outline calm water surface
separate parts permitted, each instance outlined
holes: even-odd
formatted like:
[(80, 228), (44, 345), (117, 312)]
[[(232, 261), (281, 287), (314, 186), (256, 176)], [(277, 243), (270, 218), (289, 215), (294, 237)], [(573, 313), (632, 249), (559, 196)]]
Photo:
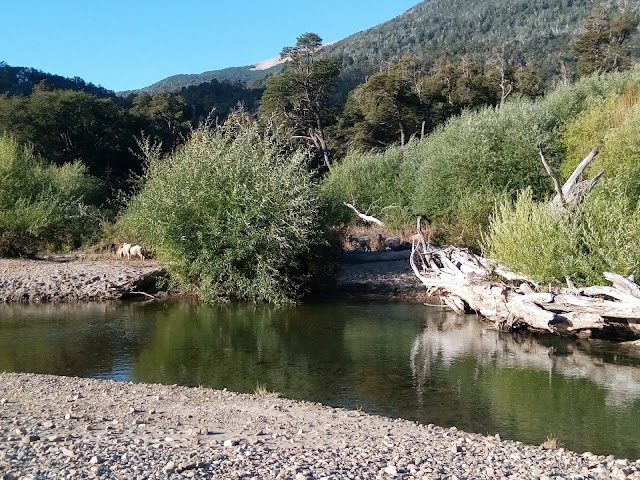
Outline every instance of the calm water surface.
[(436, 424), (538, 444), (552, 434), (571, 449), (640, 459), (640, 359), (634, 352), (608, 342), (515, 336), (488, 330), (473, 317), (439, 313), (420, 305), (325, 303), (286, 308), (244, 306), (216, 307), (178, 302), (69, 305), (0, 306), (0, 371), (30, 372), (195, 386), (200, 385), (252, 393), (257, 384), (288, 397)]

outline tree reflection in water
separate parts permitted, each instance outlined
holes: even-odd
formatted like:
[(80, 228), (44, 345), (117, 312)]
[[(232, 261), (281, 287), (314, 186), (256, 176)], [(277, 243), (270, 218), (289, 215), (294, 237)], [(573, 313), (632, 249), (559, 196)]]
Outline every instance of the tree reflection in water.
[(280, 308), (252, 305), (210, 306), (186, 302), (110, 303), (70, 305), (0, 306), (0, 371), (25, 371), (146, 382), (207, 386), (251, 393), (257, 384), (286, 396), (354, 409), (484, 433), (499, 433), (506, 437), (540, 444), (552, 433), (568, 448), (640, 458), (640, 434), (635, 427), (640, 410), (640, 359), (613, 343), (506, 334), (491, 330), (472, 316), (463, 317), (434, 311), (420, 305), (326, 303)]

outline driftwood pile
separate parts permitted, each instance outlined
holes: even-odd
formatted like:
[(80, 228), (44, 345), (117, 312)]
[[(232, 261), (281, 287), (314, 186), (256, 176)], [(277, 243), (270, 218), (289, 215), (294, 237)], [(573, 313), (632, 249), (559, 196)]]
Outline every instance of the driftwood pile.
[[(421, 222), (418, 218), (418, 233), (414, 236), (411, 257), (411, 266), (415, 274), (432, 295), (438, 294), (443, 302), (457, 312), (476, 312), (494, 323), (497, 328), (509, 331), (529, 329), (554, 333), (587, 337), (597, 332), (622, 338), (635, 339), (640, 338), (640, 287), (633, 280), (607, 271), (604, 276), (613, 286), (593, 286), (585, 288), (575, 288), (569, 281), (567, 288), (541, 290), (535, 282), (523, 276), (509, 271), (501, 265), (478, 256), (465, 249), (454, 247), (435, 247), (425, 240), (421, 226)], [(562, 188), (554, 172), (548, 165), (540, 149), (540, 156), (555, 185), (557, 195), (550, 204), (551, 210), (561, 210), (575, 208), (603, 175), (601, 170), (592, 180), (579, 181), (580, 175), (598, 153), (596, 148), (581, 163)]]
[(640, 287), (630, 280), (613, 273), (603, 274), (614, 286), (594, 286), (580, 289), (568, 288), (539, 292), (535, 283), (465, 249), (450, 246), (441, 248), (429, 245), (420, 234), (414, 238), (410, 267), (432, 296), (438, 294), (443, 302), (457, 312), (466, 313), (476, 312), (494, 323), (497, 329), (512, 331), (526, 329), (573, 335), (590, 336), (595, 329), (623, 338), (640, 338)]

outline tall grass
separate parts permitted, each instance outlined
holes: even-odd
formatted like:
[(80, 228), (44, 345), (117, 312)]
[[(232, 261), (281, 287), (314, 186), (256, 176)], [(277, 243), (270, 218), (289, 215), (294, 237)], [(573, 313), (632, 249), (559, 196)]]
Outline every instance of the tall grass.
[(45, 252), (67, 250), (80, 245), (82, 241), (98, 232), (97, 209), (86, 204), (95, 199), (100, 187), (98, 180), (88, 174), (85, 166), (79, 162), (65, 164), (61, 166), (49, 165), (34, 152), (32, 148), (19, 145), (15, 139), (5, 135), (0, 138), (0, 256), (33, 256)]
[(581, 158), (594, 146), (600, 147), (600, 153), (587, 172), (592, 174), (604, 167), (607, 178), (616, 178), (619, 184), (627, 185), (626, 193), (631, 202), (635, 204), (640, 193), (640, 138), (637, 134), (640, 130), (640, 78), (636, 83), (629, 83), (623, 92), (613, 94), (585, 111), (567, 126), (563, 139), (567, 147), (568, 156), (562, 170), (566, 176), (573, 170)]
[(159, 258), (165, 262), (175, 287), (183, 291), (194, 291), (202, 300), (211, 301), (235, 299), (281, 303), (295, 299), (305, 281), (304, 269), (309, 257), (310, 247), (318, 240), (318, 199), (317, 190), (306, 168), (307, 156), (301, 152), (285, 156), (280, 145), (260, 132), (259, 128), (242, 114), (236, 114), (217, 129), (202, 128), (194, 132), (184, 146), (165, 158), (152, 157), (143, 179), (144, 185), (139, 194), (132, 199), (120, 221), (121, 227), (134, 233), (137, 237), (155, 250)]
[(485, 244), (488, 254), (512, 269), (543, 283), (563, 284), (568, 276), (577, 285), (603, 284), (603, 272), (610, 271), (626, 276), (637, 272), (640, 267), (640, 207), (630, 205), (624, 193), (611, 183), (605, 184), (588, 196), (584, 203), (573, 213), (563, 213), (553, 212), (546, 202), (535, 202), (529, 189), (520, 194), (514, 204), (502, 201), (492, 218)]
[(531, 190), (527, 189), (520, 194), (514, 203), (503, 200), (498, 206), (490, 221), (490, 227), (485, 242), (486, 254), (498, 260), (513, 270), (529, 276), (539, 282), (547, 283), (564, 281), (566, 275), (571, 272), (576, 252), (575, 232), (568, 214), (554, 214), (546, 203), (539, 203), (534, 200)]
[(600, 103), (613, 95), (620, 95), (631, 84), (637, 83), (640, 79), (640, 66), (624, 72), (616, 72), (604, 74), (596, 74), (585, 77), (573, 84), (559, 87), (555, 90), (541, 99), (540, 103), (556, 118), (560, 125), (568, 125), (584, 111)]

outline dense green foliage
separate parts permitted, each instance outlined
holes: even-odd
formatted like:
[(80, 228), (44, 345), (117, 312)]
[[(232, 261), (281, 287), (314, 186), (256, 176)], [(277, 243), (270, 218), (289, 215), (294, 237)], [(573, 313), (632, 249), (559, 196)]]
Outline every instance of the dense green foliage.
[(493, 218), (486, 243), (489, 253), (510, 267), (543, 282), (563, 283), (568, 276), (577, 284), (595, 284), (603, 282), (602, 273), (607, 270), (627, 276), (640, 270), (640, 206), (637, 201), (640, 190), (640, 142), (637, 135), (640, 123), (640, 69), (628, 72), (590, 77), (571, 87), (564, 88), (549, 96), (544, 102), (568, 121), (564, 126), (562, 138), (566, 151), (562, 172), (566, 177), (593, 146), (600, 146), (600, 153), (587, 172), (588, 177), (604, 167), (606, 180), (573, 212), (564, 214), (553, 213), (545, 201), (536, 202), (529, 192), (522, 194), (514, 205), (502, 203)]
[(318, 53), (323, 40), (315, 33), (306, 33), (298, 38), (295, 46), (282, 49), (281, 58), (290, 58), (283, 73), (273, 78), (267, 83), (261, 103), (260, 114), (268, 122), (273, 122), (291, 131), (293, 139), (301, 139), (315, 150), (328, 169), (333, 163), (327, 140), (327, 127), (334, 123), (336, 115), (328, 101), (339, 73), (338, 63), (330, 57), (318, 58)]
[(100, 86), (96, 86), (91, 83), (87, 83), (80, 77), (68, 78), (44, 72), (33, 68), (21, 67), (16, 67), (8, 65), (4, 62), (0, 61), (0, 95), (7, 95), (12, 96), (17, 95), (28, 96), (34, 88), (42, 82), (45, 81), (49, 89), (56, 90), (64, 90), (83, 91), (89, 94), (99, 97), (115, 97), (114, 92)]
[(584, 31), (575, 41), (572, 46), (577, 55), (577, 66), (578, 72), (584, 75), (596, 72), (600, 73), (619, 69), (627, 67), (630, 61), (630, 48), (627, 39), (638, 28), (638, 21), (634, 12), (627, 5), (623, 11), (614, 16), (610, 16), (604, 6), (600, 5), (595, 8), (585, 23)]
[(640, 265), (640, 209), (636, 206), (630, 206), (625, 194), (609, 182), (593, 193), (575, 213), (563, 213), (553, 212), (546, 202), (535, 202), (528, 189), (521, 194), (514, 205), (507, 202), (500, 204), (491, 222), (491, 228), (486, 240), (488, 254), (516, 271), (521, 272), (542, 283), (564, 284), (567, 277), (579, 285), (591, 285), (604, 283), (603, 272), (609, 271), (625, 275), (636, 273)]
[(79, 162), (65, 164), (61, 166), (50, 165), (36, 155), (31, 148), (21, 147), (14, 138), (6, 135), (0, 137), (0, 256), (32, 256), (45, 251), (67, 249), (78, 246), (81, 241), (96, 233), (97, 225), (95, 208), (86, 204), (94, 200), (98, 187), (98, 181), (88, 175), (86, 167)]
[(626, 186), (626, 192), (629, 200), (635, 204), (640, 193), (640, 141), (637, 134), (640, 128), (640, 68), (627, 74), (611, 76), (625, 82), (619, 88), (609, 91), (606, 96), (595, 98), (575, 120), (567, 126), (563, 138), (567, 151), (567, 160), (563, 166), (563, 174), (568, 175), (578, 163), (581, 158), (594, 146), (600, 147), (600, 153), (587, 172), (595, 174), (599, 169), (604, 168), (608, 177), (618, 179), (619, 183)]
[(129, 170), (134, 169), (139, 162), (129, 150), (135, 146), (134, 138), (135, 128), (134, 118), (124, 109), (108, 98), (100, 98), (86, 93), (69, 90), (49, 90), (46, 84), (36, 86), (30, 96), (0, 96), (0, 132), (10, 133), (22, 144), (32, 144), (37, 153), (58, 165), (79, 160), (84, 162), (91, 173), (122, 187), (122, 178), (126, 179)]
[[(508, 0), (480, 0), (472, 2), (464, 0), (428, 0), (420, 3), (402, 15), (368, 30), (353, 35), (326, 48), (327, 53), (341, 59), (343, 65), (342, 76), (353, 79), (352, 85), (359, 83), (367, 75), (377, 71), (380, 65), (410, 53), (424, 56), (432, 61), (441, 56), (449, 58), (464, 56), (479, 56), (486, 59), (488, 53), (504, 48), (506, 56), (516, 66), (535, 65), (541, 76), (549, 86), (561, 75), (561, 61), (571, 67), (575, 59), (571, 46), (573, 40), (583, 32), (583, 25), (598, 1), (539, 0), (515, 2)], [(633, 58), (638, 58), (638, 37), (630, 39), (630, 53)], [(625, 2), (616, 0), (610, 6), (612, 12)]]
[(334, 166), (322, 184), (321, 191), (327, 205), (331, 206), (330, 218), (347, 224), (352, 216), (351, 211), (345, 208), (342, 202), (350, 202), (362, 211), (366, 211), (392, 226), (404, 226), (412, 217), (410, 206), (415, 181), (406, 169), (417, 148), (417, 144), (413, 142), (403, 148), (391, 148), (383, 152), (373, 153), (352, 152), (342, 161)]
[(257, 125), (243, 114), (236, 114), (220, 127), (213, 129), (202, 128), (194, 132), (189, 140), (172, 154), (160, 159), (155, 151), (151, 151), (142, 191), (132, 199), (120, 222), (122, 229), (134, 233), (136, 238), (155, 250), (158, 257), (165, 262), (175, 286), (183, 291), (194, 289), (200, 298), (210, 301), (233, 298), (280, 303), (296, 298), (304, 281), (303, 261), (308, 258), (311, 245), (315, 242), (318, 229), (316, 224), (318, 205), (316, 190), (306, 167), (307, 156), (300, 152), (288, 157), (282, 154), (282, 146), (274, 139), (260, 133)]
[(191, 125), (197, 126), (211, 117), (218, 118), (220, 122), (224, 121), (229, 113), (241, 105), (244, 110), (257, 113), (260, 99), (263, 93), (263, 88), (247, 88), (240, 82), (219, 81), (215, 80), (195, 86), (184, 87), (177, 93), (184, 98)]
[(531, 187), (538, 198), (548, 192), (551, 186), (537, 155), (537, 144), (544, 144), (547, 157), (553, 163), (557, 165), (559, 149), (556, 133), (557, 125), (554, 118), (543, 108), (529, 101), (520, 100), (508, 103), (496, 110), (489, 108), (476, 113), (465, 112), (436, 131), (420, 145), (416, 159), (419, 165), (413, 202), (414, 210), (428, 216), (454, 214), (461, 198), (471, 192), (498, 192), (504, 189), (514, 192), (526, 187)]
[(411, 83), (398, 72), (393, 71), (389, 73), (378, 73), (373, 75), (364, 83), (351, 92), (347, 101), (341, 120), (340, 131), (346, 138), (346, 142), (350, 147), (365, 148), (379, 148), (394, 144), (405, 145), (411, 136), (421, 131), (421, 125), (426, 116), (420, 97), (412, 87)]
[[(537, 145), (544, 144), (547, 157), (555, 165), (559, 164), (561, 146), (557, 135), (558, 125), (555, 118), (544, 107), (527, 100), (516, 100), (496, 109), (488, 108), (478, 112), (465, 112), (459, 117), (454, 118), (421, 141), (414, 141), (403, 148), (394, 147), (383, 153), (351, 154), (329, 173), (323, 190), (345, 201), (354, 201), (363, 208), (371, 208), (371, 213), (385, 218), (406, 218), (413, 215), (423, 215), (440, 224), (449, 224), (446, 240), (467, 243), (478, 248), (480, 231), (478, 227), (486, 224), (497, 197), (505, 193), (513, 198), (522, 188), (531, 187), (539, 199), (551, 191), (552, 187), (538, 158)], [(451, 224), (458, 223), (458, 227), (451, 229)]]

